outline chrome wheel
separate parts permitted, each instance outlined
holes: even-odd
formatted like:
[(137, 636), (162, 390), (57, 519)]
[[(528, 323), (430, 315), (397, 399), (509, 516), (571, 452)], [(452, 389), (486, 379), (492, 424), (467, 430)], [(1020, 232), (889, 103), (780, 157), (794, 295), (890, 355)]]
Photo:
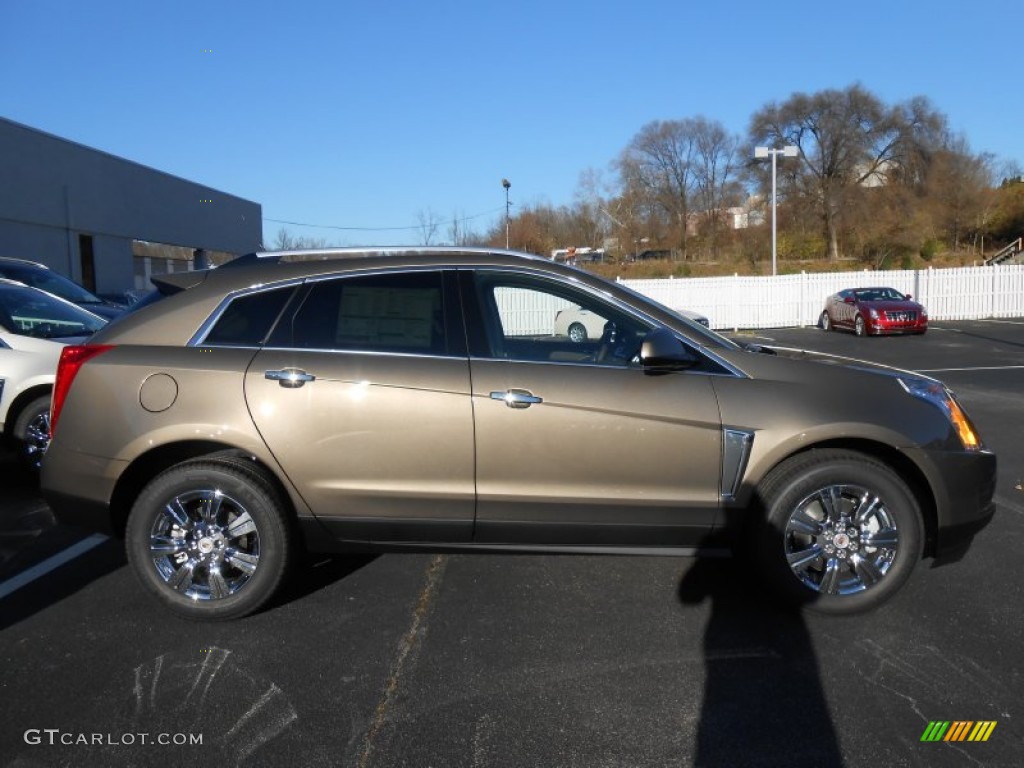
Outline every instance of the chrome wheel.
[(866, 336), (866, 328), (864, 320), (862, 316), (858, 315), (855, 320), (855, 334), (860, 337)]
[(582, 342), (587, 340), (588, 336), (585, 326), (577, 322), (573, 322), (568, 329), (568, 336), (570, 340), (577, 343)]
[(831, 321), (827, 311), (824, 311), (821, 316), (820, 323), (821, 328), (825, 331), (831, 331)]
[(46, 410), (36, 414), (28, 423), (24, 436), (23, 450), (27, 462), (33, 469), (39, 469), (44, 454), (50, 440), (50, 426), (49, 409), (47, 405)]
[(50, 440), (49, 412), (50, 404), (50, 395), (34, 399), (20, 413), (15, 423), (14, 435), (20, 442), (21, 455), (25, 463), (30, 469), (38, 471), (44, 454)]
[(269, 473), (253, 461), (234, 456), (218, 456), (183, 462), (163, 472), (149, 483), (137, 499), (128, 518), (125, 537), (129, 562), (143, 586), (166, 607), (187, 618), (209, 620), (230, 619), (248, 615), (268, 603), (284, 581), (291, 557), (287, 508)]
[(216, 600), (235, 594), (247, 584), (258, 568), (261, 551), (260, 531), (243, 504), (217, 490), (208, 489), (179, 494), (169, 501), (152, 525), (149, 547), (154, 567), (163, 581), (178, 593), (196, 600)]
[(889, 599), (906, 582), (923, 553), (924, 525), (918, 501), (906, 483), (890, 466), (871, 456), (852, 451), (836, 449), (815, 449), (789, 458), (769, 473), (758, 490), (766, 514), (761, 526), (757, 556), (779, 596), (792, 605), (804, 606), (819, 612), (846, 615), (872, 609)]
[(845, 485), (831, 485), (816, 491), (800, 501), (787, 520), (783, 536), (786, 558), (793, 574), (808, 588), (827, 595), (850, 595), (869, 589), (885, 577), (895, 561), (900, 543), (900, 536), (896, 521), (878, 495), (861, 486)]

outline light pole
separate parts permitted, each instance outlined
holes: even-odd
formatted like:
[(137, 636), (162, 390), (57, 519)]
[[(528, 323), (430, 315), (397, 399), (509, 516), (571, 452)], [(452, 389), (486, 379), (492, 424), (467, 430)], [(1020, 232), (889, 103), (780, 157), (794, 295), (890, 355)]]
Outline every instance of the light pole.
[(763, 147), (755, 147), (755, 159), (761, 159), (771, 156), (772, 178), (772, 276), (777, 275), (777, 243), (776, 202), (777, 156), (794, 157), (798, 156), (798, 146), (788, 145), (780, 149)]
[(506, 199), (506, 214), (505, 218), (506, 240), (506, 250), (508, 250), (510, 246), (509, 236), (510, 222), (510, 212), (509, 191), (511, 184), (507, 178), (503, 178), (501, 183), (505, 191)]

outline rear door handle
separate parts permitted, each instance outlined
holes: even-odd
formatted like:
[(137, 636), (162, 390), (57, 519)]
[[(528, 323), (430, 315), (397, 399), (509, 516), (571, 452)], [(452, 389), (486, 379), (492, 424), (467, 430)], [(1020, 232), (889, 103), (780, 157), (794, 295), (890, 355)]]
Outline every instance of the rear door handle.
[(303, 386), (307, 382), (314, 381), (316, 377), (303, 370), (295, 368), (286, 368), (278, 370), (269, 370), (265, 371), (265, 378), (274, 381), (278, 381), (279, 385), (286, 388), (298, 388)]
[(506, 406), (510, 408), (520, 409), (529, 408), (531, 405), (543, 402), (542, 398), (536, 396), (526, 390), (518, 389), (511, 389), (506, 391), (493, 391), (489, 394), (491, 399), (505, 402)]

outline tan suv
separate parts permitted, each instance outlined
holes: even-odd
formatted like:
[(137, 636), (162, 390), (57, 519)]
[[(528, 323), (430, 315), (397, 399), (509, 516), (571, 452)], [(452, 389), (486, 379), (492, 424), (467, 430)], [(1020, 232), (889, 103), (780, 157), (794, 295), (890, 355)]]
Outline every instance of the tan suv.
[[(996, 463), (952, 393), (939, 382), (916, 374), (788, 350), (744, 347), (616, 284), (539, 257), (486, 250), (433, 248), (251, 254), (214, 270), (162, 276), (158, 288), (165, 294), (62, 353), (52, 407), (53, 437), (41, 470), (44, 495), (64, 522), (95, 525), (125, 535), (129, 560), (145, 588), (180, 615), (212, 619), (239, 617), (264, 606), (281, 584), (298, 547), (341, 552), (367, 548), (676, 554), (742, 553), (788, 598), (830, 613), (849, 613), (876, 606), (902, 586), (921, 557), (961, 550), (992, 515)], [(601, 336), (579, 339), (555, 330), (557, 315), (567, 309), (603, 319)]]

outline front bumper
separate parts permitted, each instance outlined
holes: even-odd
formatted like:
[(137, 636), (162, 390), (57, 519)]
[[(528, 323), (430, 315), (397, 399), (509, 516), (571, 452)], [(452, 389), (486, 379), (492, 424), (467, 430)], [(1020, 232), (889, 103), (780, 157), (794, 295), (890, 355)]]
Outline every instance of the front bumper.
[(930, 553), (939, 558), (962, 554), (975, 535), (991, 521), (995, 510), (994, 497), (996, 484), (997, 462), (996, 455), (990, 452), (943, 451), (916, 448), (907, 450), (907, 454), (925, 474), (935, 498), (936, 524)]
[(920, 321), (906, 322), (877, 320), (871, 320), (871, 333), (878, 335), (917, 334), (926, 332), (928, 327), (927, 321)]

